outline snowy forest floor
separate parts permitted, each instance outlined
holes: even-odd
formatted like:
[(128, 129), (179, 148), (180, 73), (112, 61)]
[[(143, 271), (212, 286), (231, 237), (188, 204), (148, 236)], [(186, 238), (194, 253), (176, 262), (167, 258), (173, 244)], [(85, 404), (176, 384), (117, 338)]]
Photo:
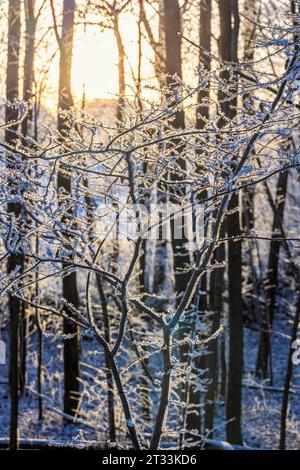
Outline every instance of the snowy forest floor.
[[(81, 423), (64, 425), (63, 418), (59, 413), (61, 409), (62, 395), (62, 371), (58, 369), (57, 354), (61, 353), (60, 340), (45, 338), (45, 361), (47, 370), (44, 387), (44, 417), (43, 421), (38, 421), (38, 407), (37, 396), (30, 392), (24, 394), (20, 401), (19, 435), (23, 438), (37, 438), (58, 441), (73, 441), (92, 440), (105, 441), (105, 433)], [(246, 383), (259, 385), (262, 388), (255, 388), (243, 387), (243, 436), (245, 445), (266, 449), (278, 449), (279, 437), (280, 415), (282, 395), (280, 391), (270, 391), (262, 389), (263, 383), (254, 376), (258, 339), (258, 332), (245, 327), (244, 332), (244, 379)], [(273, 388), (279, 388), (283, 387), (286, 366), (288, 346), (287, 325), (286, 317), (275, 321), (273, 333)], [(287, 426), (287, 449), (300, 449), (300, 420), (299, 395), (291, 394), (289, 400), (290, 408)], [(7, 381), (7, 366), (0, 366), (0, 438), (7, 437), (9, 433), (9, 410), (10, 404)], [(213, 438), (226, 440), (225, 423), (225, 406), (220, 404)], [(101, 429), (100, 415), (96, 412), (100, 404), (92, 401), (88, 405), (91, 415), (91, 419), (87, 412), (86, 416), (90, 424), (98, 422)], [(35, 357), (32, 357), (32, 364), (28, 372), (28, 384), (31, 389), (36, 390), (36, 367), (34, 367)], [(293, 378), (293, 387), (300, 393), (300, 366), (295, 366)], [(82, 350), (83, 361), (87, 360), (84, 343), (90, 350), (91, 340), (84, 340)], [(48, 348), (47, 342), (53, 346)], [(49, 358), (49, 348), (52, 351)]]

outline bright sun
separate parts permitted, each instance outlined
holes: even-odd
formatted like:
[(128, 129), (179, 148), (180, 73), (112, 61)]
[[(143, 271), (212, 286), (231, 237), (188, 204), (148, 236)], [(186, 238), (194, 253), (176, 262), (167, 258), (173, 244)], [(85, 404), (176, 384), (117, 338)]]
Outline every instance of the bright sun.
[[(80, 105), (84, 87), (86, 100), (91, 101), (98, 98), (115, 99), (118, 92), (118, 52), (113, 29), (100, 30), (98, 25), (88, 25), (85, 30), (82, 24), (75, 27), (74, 34), (72, 68), (72, 92), (74, 100), (76, 106)], [(133, 76), (137, 76), (138, 58), (138, 27), (136, 19), (129, 11), (120, 15), (119, 24), (125, 50), (125, 68), (126, 84), (130, 93), (130, 87), (134, 85)], [(44, 68), (48, 60), (48, 79), (44, 98), (47, 107), (52, 110), (57, 107), (57, 84), (59, 73), (59, 55), (56, 43), (52, 35), (48, 54), (42, 53), (36, 61), (37, 73)], [(153, 61), (153, 52), (147, 41), (143, 41), (142, 75), (145, 82), (150, 83), (154, 71), (150, 61)], [(51, 15), (48, 15), (41, 20), (45, 30), (51, 26)]]
[(74, 46), (72, 76), (72, 83), (73, 93), (78, 99), (81, 95), (85, 83), (86, 97), (89, 100), (99, 97), (111, 97), (118, 92), (118, 68), (117, 70), (118, 57), (113, 33), (110, 29), (99, 33), (98, 27), (89, 27), (84, 35), (82, 29), (75, 35)]
[[(82, 93), (83, 85), (85, 82), (86, 95), (87, 99), (104, 98), (113, 98), (118, 91), (118, 55), (115, 37), (113, 31), (109, 29), (102, 31), (96, 26), (88, 26), (84, 34), (84, 27), (78, 27), (74, 37), (74, 47), (73, 58), (72, 79), (73, 93), (79, 98)], [(132, 71), (136, 74), (138, 59), (138, 46), (137, 44), (138, 32), (136, 20), (132, 14), (125, 14), (120, 17), (120, 29), (122, 36), (126, 53), (126, 76), (127, 84), (132, 84)], [(144, 62), (143, 67), (144, 76), (149, 75), (151, 67)], [(151, 50), (148, 44), (144, 44), (143, 48), (145, 55), (151, 55)]]

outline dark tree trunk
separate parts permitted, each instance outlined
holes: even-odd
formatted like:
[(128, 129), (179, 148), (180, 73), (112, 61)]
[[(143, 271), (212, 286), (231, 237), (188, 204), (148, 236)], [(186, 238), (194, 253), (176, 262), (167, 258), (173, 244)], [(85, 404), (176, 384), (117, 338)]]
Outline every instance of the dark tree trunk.
[[(177, 0), (164, 0), (164, 20), (166, 52), (166, 62), (167, 84), (170, 90), (176, 90), (176, 80), (182, 78), (181, 37), (179, 33), (181, 32), (181, 14), (179, 4)], [(173, 263), (176, 298), (177, 305), (180, 301), (189, 279), (189, 274), (187, 270), (190, 263), (190, 258), (187, 246), (186, 219), (184, 212), (179, 211), (171, 217), (171, 238), (173, 254)], [(169, 198), (173, 208), (179, 208), (182, 201), (185, 196), (185, 190), (183, 185), (181, 185), (181, 181), (185, 176), (186, 164), (184, 159), (181, 155), (177, 161), (175, 168), (170, 170), (170, 177), (172, 181), (177, 183), (169, 191)], [(182, 110), (176, 112), (172, 123), (175, 129), (184, 129), (185, 125), (184, 113)], [(183, 344), (180, 349), (180, 357), (184, 368), (189, 364), (189, 347)], [(188, 385), (182, 387), (182, 396), (183, 400), (187, 400), (187, 395), (195, 402), (194, 392)], [(190, 334), (190, 321), (188, 318), (179, 330), (179, 334), (182, 339), (188, 334)], [(190, 417), (192, 416), (187, 402), (186, 414), (184, 418), (186, 429), (191, 428)], [(184, 150), (179, 140), (174, 139), (171, 145), (176, 149), (176, 153), (182, 154)]]
[[(109, 437), (111, 442), (115, 442), (116, 440), (115, 410), (115, 396), (113, 378), (112, 373), (110, 367), (109, 358), (106, 350), (104, 351), (105, 357), (107, 387), (108, 411)], [(107, 299), (105, 294), (100, 276), (96, 276), (97, 287), (101, 303), (103, 320), (104, 336), (107, 343), (109, 345), (111, 340), (110, 327), (110, 322), (108, 310), (107, 305)]]
[[(228, 284), (229, 306), (229, 351), (228, 380), (226, 406), (227, 432), (227, 438), (230, 442), (239, 444), (242, 443), (241, 428), (241, 411), (243, 359), (243, 327), (242, 304), (242, 283), (241, 260), (241, 241), (228, 241)], [(225, 61), (237, 62), (237, 48), (239, 28), (238, 0), (231, 0), (230, 5), (227, 0), (219, 0), (220, 24), (220, 52), (221, 58)], [(218, 92), (221, 103), (221, 108), (225, 116), (229, 121), (233, 119), (236, 113), (237, 99), (234, 93), (233, 88), (235, 77), (226, 70), (222, 71), (222, 79), (228, 83), (231, 83), (232, 96), (229, 96), (226, 90)], [(232, 194), (229, 204), (229, 210), (233, 211), (227, 218), (227, 229), (228, 237), (237, 237), (240, 233), (240, 221), (239, 198), (238, 194)]]
[[(166, 224), (158, 226), (158, 235), (156, 240), (154, 266), (153, 287), (153, 297), (149, 297), (149, 300), (156, 310), (162, 312), (168, 308), (169, 303), (169, 299), (165, 292), (168, 288), (166, 282), (170, 269), (168, 244), (165, 236), (166, 230)], [(155, 56), (154, 65), (156, 77), (161, 89), (166, 86), (165, 67), (165, 37), (164, 14), (164, 4), (163, 0), (158, 0), (158, 40), (156, 41), (145, 11), (144, 0), (140, 0), (140, 10), (141, 20), (143, 24), (150, 44), (153, 50)], [(168, 203), (167, 189), (163, 183), (159, 180), (157, 190), (157, 205), (163, 207)], [(159, 221), (163, 219), (166, 215), (163, 209), (158, 214)]]
[[(247, 292), (245, 297), (247, 310), (251, 321), (259, 316), (259, 304), (257, 300), (258, 296), (257, 285), (257, 277), (255, 269), (253, 265), (253, 253), (255, 246), (255, 242), (251, 240), (243, 242), (243, 270), (245, 274), (243, 278), (243, 283)], [(257, 27), (256, 23), (257, 15), (257, 0), (248, 0), (244, 5), (244, 25), (243, 29), (244, 47), (244, 61), (249, 63), (253, 62), (255, 49), (254, 42)], [(254, 199), (255, 189), (250, 187), (243, 190), (242, 195), (242, 224), (244, 232), (250, 232), (254, 227)], [(250, 92), (242, 96), (244, 105), (250, 116), (254, 113), (253, 107), (253, 100)], [(253, 154), (256, 152), (254, 148)]]
[[(23, 120), (21, 126), (22, 131), (23, 145), (27, 145), (26, 137), (29, 133), (29, 124), (32, 120), (32, 101), (33, 75), (34, 53), (35, 34), (36, 26), (36, 20), (34, 14), (35, 4), (35, 0), (24, 0), (26, 26), (24, 67), (23, 71), (24, 73), (23, 84), (23, 99), (29, 108), (26, 116)], [(21, 349), (20, 354), (20, 388), (21, 394), (24, 390), (26, 377), (26, 361), (28, 342), (29, 320), (27, 316), (27, 308), (23, 302), (22, 308), (20, 338)], [(27, 262), (24, 258), (24, 264)]]
[[(210, 57), (211, 49), (211, 20), (212, 10), (211, 0), (201, 0), (200, 7), (199, 47), (200, 45), (199, 61), (203, 66), (205, 72), (209, 72), (211, 68), (211, 61)], [(197, 98), (198, 104), (196, 116), (196, 128), (200, 130), (204, 128), (209, 118), (209, 106), (208, 102), (210, 93), (210, 82), (208, 78), (207, 85), (199, 91)], [(206, 293), (207, 287), (207, 277), (205, 273), (201, 278), (200, 290), (202, 294), (199, 297), (199, 311), (205, 312), (207, 305), (207, 297)], [(201, 201), (207, 197), (207, 191), (202, 191), (197, 194), (196, 202), (201, 205)], [(203, 174), (203, 168), (198, 166), (197, 171), (200, 175)], [(204, 222), (204, 233), (205, 231), (205, 220)], [(195, 230), (199, 230), (198, 226)]]
[(226, 350), (226, 337), (225, 332), (221, 335), (219, 347), (220, 366), (219, 381), (220, 379), (219, 392), (220, 396), (224, 398), (225, 399), (226, 398), (227, 380), (227, 371)]
[[(211, 68), (211, 61), (210, 57), (211, 49), (211, 23), (212, 9), (211, 0), (201, 0), (200, 7), (200, 17), (199, 40), (199, 61), (203, 66), (205, 71), (209, 72)], [(198, 94), (198, 104), (196, 120), (196, 128), (201, 129), (206, 125), (206, 121), (209, 117), (209, 106), (207, 100), (209, 97), (210, 89), (209, 82), (206, 87), (200, 90)]]
[[(211, 0), (201, 0), (200, 7), (199, 38), (199, 62), (203, 67), (205, 72), (209, 72), (211, 67), (210, 52), (211, 54)], [(206, 87), (200, 90), (197, 97), (198, 103), (196, 118), (196, 125), (197, 129), (203, 129), (209, 118), (209, 107), (210, 83), (208, 78)], [(187, 420), (187, 429), (195, 429), (201, 432), (201, 399), (200, 392), (195, 390), (193, 384), (190, 387), (190, 402), (193, 406)], [(202, 277), (199, 288), (200, 292), (195, 297), (195, 306), (197, 315), (204, 315), (207, 309), (207, 276), (205, 273)], [(205, 357), (198, 357), (192, 361), (193, 371), (196, 378), (206, 365), (209, 370), (208, 375), (210, 376), (212, 371), (209, 366), (209, 364), (205, 364)], [(195, 201), (198, 206), (207, 196), (207, 191), (202, 191), (197, 193)], [(196, 169), (198, 176), (204, 176), (205, 169), (198, 164)], [(196, 219), (194, 229), (193, 227), (195, 240), (200, 229)], [(206, 230), (206, 221), (204, 219), (203, 233), (205, 237)], [(195, 436), (190, 439), (197, 441), (200, 439)], [(200, 347), (196, 347), (197, 353)]]
[(27, 116), (22, 123), (22, 134), (25, 138), (28, 134), (28, 128), (29, 124), (32, 120), (32, 107), (33, 91), (34, 69), (34, 59), (35, 43), (36, 23), (36, 19), (34, 14), (35, 10), (35, 0), (25, 0), (25, 12), (26, 26), (25, 49), (24, 68), (23, 91), (23, 98), (25, 102), (29, 105), (29, 112)]
[[(164, 0), (165, 27), (166, 47), (166, 68), (168, 75), (167, 84), (170, 89), (176, 88), (176, 80), (175, 76), (182, 78), (181, 60), (181, 36), (177, 33), (181, 31), (181, 18), (178, 0)], [(173, 218), (173, 224), (171, 221), (171, 230), (175, 279), (175, 290), (177, 294), (177, 303), (185, 289), (189, 276), (186, 270), (189, 266), (189, 253), (187, 247), (187, 239), (185, 231), (185, 218), (183, 214)], [(184, 189), (179, 182), (184, 178), (186, 166), (184, 160), (181, 156), (178, 160), (176, 171), (171, 171), (171, 179), (179, 184), (176, 192), (173, 190), (170, 191), (170, 199), (175, 205), (180, 203), (181, 198), (184, 196)], [(175, 129), (184, 129), (185, 125), (183, 111), (177, 111), (174, 116), (173, 125)], [(181, 153), (180, 142), (174, 141), (172, 144), (177, 148), (177, 152)], [(178, 233), (176, 238), (176, 229), (178, 229)]]
[[(63, 10), (62, 33), (60, 43), (59, 95), (59, 110), (65, 111), (71, 109), (73, 102), (71, 91), (71, 78), (74, 20), (75, 4), (75, 0), (64, 0), (63, 5)], [(63, 323), (63, 330), (65, 335), (72, 335), (71, 339), (64, 339), (64, 348), (63, 352), (64, 360), (64, 412), (69, 415), (73, 416), (76, 411), (78, 404), (79, 384), (78, 380), (79, 374), (79, 350), (78, 327), (73, 321), (64, 318)], [(77, 288), (77, 283), (76, 272), (70, 274), (63, 278), (63, 297), (76, 308), (79, 306), (79, 298)], [(59, 172), (57, 181), (58, 189), (63, 189), (67, 195), (71, 195), (72, 188), (71, 183), (71, 178)], [(70, 128), (69, 123), (65, 116), (59, 112), (58, 119), (58, 130), (63, 141), (68, 135)], [(68, 316), (72, 317), (72, 313), (67, 307), (65, 310)], [(72, 220), (64, 220), (65, 223), (72, 223)], [(70, 236), (66, 234), (67, 240)]]
[[(300, 295), (298, 295), (297, 304), (292, 326), (289, 353), (288, 357), (282, 402), (280, 425), (280, 435), (279, 450), (285, 450), (286, 446), (286, 423), (288, 412), (289, 395), (293, 372), (293, 365), (298, 363), (299, 355), (299, 340), (297, 339), (300, 319)], [(299, 55), (299, 37), (296, 33), (299, 26), (299, 5), (293, 0), (291, 0), (291, 12), (293, 16), (293, 25), (295, 29), (294, 39), (295, 49)], [(296, 280), (296, 284), (299, 290), (300, 273), (298, 267), (296, 266), (295, 274)], [(294, 353), (296, 357), (294, 358)]]
[[(207, 391), (205, 397), (205, 429), (209, 430), (212, 437), (213, 433), (215, 410), (215, 404), (217, 396), (218, 384), (218, 343), (216, 339), (208, 344), (208, 353), (206, 361), (206, 366), (208, 370), (208, 376), (209, 382), (207, 386)], [(211, 335), (219, 328), (220, 324), (223, 307), (224, 271), (226, 269), (220, 268), (212, 272), (210, 280), (210, 310), (213, 316), (211, 322)], [(216, 263), (221, 263), (225, 261), (225, 247), (222, 243), (217, 249), (215, 253), (214, 259)], [(221, 236), (224, 231), (221, 231)]]
[[(8, 7), (8, 41), (7, 58), (6, 81), (6, 97), (8, 102), (6, 108), (5, 121), (8, 123), (16, 121), (18, 117), (18, 108), (13, 105), (13, 101), (18, 98), (19, 68), (20, 38), (21, 20), (20, 21), (21, 4), (20, 0), (9, 0)], [(11, 403), (10, 428), (10, 449), (17, 449), (18, 445), (18, 405), (19, 383), (19, 340), (21, 303), (19, 299), (9, 294), (10, 330), (10, 362), (9, 366)], [(23, 266), (23, 255), (18, 253), (14, 253), (9, 255), (7, 266), (8, 273), (12, 272), (17, 266)], [(5, 131), (5, 140), (7, 144), (13, 148), (16, 143), (16, 137), (17, 125), (14, 125)], [(9, 202), (7, 209), (9, 215), (17, 220), (21, 215), (21, 203)], [(12, 194), (18, 193), (18, 187), (10, 176), (8, 183)], [(10, 160), (7, 165), (9, 169), (13, 170), (14, 166), (14, 162)]]
[[(228, 377), (227, 402), (226, 404), (227, 420), (235, 419), (227, 423), (227, 438), (229, 442), (237, 444), (242, 444), (241, 428), (241, 412), (242, 390), (243, 356), (243, 326), (242, 303), (242, 287), (241, 264), (241, 245), (239, 241), (230, 241), (228, 244), (228, 283), (229, 305), (229, 354)], [(235, 212), (228, 217), (228, 236), (231, 237), (237, 236), (240, 232), (239, 217), (239, 212)], [(237, 194), (233, 194), (230, 202), (229, 209), (235, 209), (239, 203)]]
[(270, 354), (271, 344), (271, 332), (274, 315), (276, 295), (278, 288), (278, 272), (280, 249), (281, 242), (275, 242), (274, 240), (280, 236), (280, 226), (282, 226), (287, 188), (288, 180), (288, 172), (284, 171), (279, 174), (277, 185), (275, 205), (275, 212), (273, 217), (272, 232), (272, 240), (270, 244), (270, 248), (268, 262), (267, 278), (265, 287), (266, 291), (266, 306), (261, 325), (261, 329), (256, 368), (256, 374), (263, 379), (267, 378), (269, 369), (268, 365), (271, 358)]
[[(37, 20), (35, 16), (35, 10), (36, 0), (25, 0), (24, 4), (26, 29), (25, 34), (25, 52), (23, 74), (24, 72), (23, 83), (23, 99), (28, 107), (28, 115), (23, 119), (21, 127), (22, 129), (23, 145), (27, 146), (27, 141), (26, 136), (34, 134), (37, 139), (36, 130), (33, 125), (33, 105), (35, 114), (34, 118), (36, 121), (36, 98), (33, 93), (34, 73), (35, 40)], [(43, 341), (41, 319), (39, 309), (35, 307), (35, 322), (37, 327), (38, 341), (38, 357), (37, 376), (38, 400), (38, 414), (39, 420), (43, 420), (43, 403), (42, 392), (43, 370), (42, 360), (43, 354)], [(23, 330), (26, 333), (23, 336), (23, 352), (21, 360), (21, 376), (23, 379), (23, 387), (25, 386), (26, 368), (26, 358), (28, 345), (26, 332), (27, 333), (29, 329), (29, 319), (27, 316), (25, 305), (23, 305), (24, 313), (22, 316)], [(36, 276), (35, 295), (38, 295), (38, 272), (34, 275)], [(37, 236), (35, 244), (36, 253), (38, 256), (39, 244), (39, 240)]]
[(284, 385), (284, 391), (282, 401), (281, 415), (280, 424), (280, 442), (279, 446), (280, 450), (285, 450), (286, 442), (286, 421), (288, 413), (289, 391), (292, 378), (293, 370), (293, 354), (297, 354), (297, 348), (299, 348), (298, 342), (295, 344), (297, 337), (300, 318), (300, 296), (299, 294), (296, 309), (296, 310), (293, 322), (291, 334), (290, 346), (288, 358), (285, 378)]

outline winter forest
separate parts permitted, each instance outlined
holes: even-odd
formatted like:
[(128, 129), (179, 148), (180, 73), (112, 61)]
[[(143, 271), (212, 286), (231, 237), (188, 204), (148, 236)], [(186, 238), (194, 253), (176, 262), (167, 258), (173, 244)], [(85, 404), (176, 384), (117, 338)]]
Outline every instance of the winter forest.
[(271, 450), (300, 449), (300, 224), (300, 0), (0, 0), (0, 449), (50, 449), (61, 446), (72, 449), (126, 449)]

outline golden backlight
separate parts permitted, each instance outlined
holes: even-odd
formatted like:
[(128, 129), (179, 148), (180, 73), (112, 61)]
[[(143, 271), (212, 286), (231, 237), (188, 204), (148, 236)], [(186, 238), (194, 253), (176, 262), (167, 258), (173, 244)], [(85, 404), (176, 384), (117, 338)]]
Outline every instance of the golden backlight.
[[(113, 29), (102, 29), (97, 25), (88, 24), (85, 28), (82, 23), (75, 25), (74, 34), (72, 69), (72, 93), (76, 107), (81, 104), (84, 89), (86, 102), (101, 98), (110, 99), (116, 99), (118, 94), (118, 51)], [(119, 24), (125, 51), (125, 68), (126, 92), (131, 95), (131, 90), (134, 86), (133, 76), (137, 77), (138, 61), (138, 31), (137, 18), (129, 12), (120, 15)], [(57, 84), (59, 73), (59, 54), (57, 49), (57, 54), (52, 59), (49, 65), (48, 81), (45, 93), (46, 106), (51, 109), (55, 108), (57, 104)], [(151, 64), (153, 57), (153, 51), (145, 39), (143, 45), (142, 72), (143, 79), (149, 83), (149, 77), (153, 75), (153, 68)], [(36, 64), (40, 69), (45, 58), (42, 53)], [(45, 27), (51, 24), (51, 16), (42, 20)], [(51, 37), (51, 49), (54, 43), (56, 48), (54, 33)], [(57, 14), (60, 14), (57, 2)]]
[(82, 30), (75, 34), (72, 74), (72, 85), (74, 97), (80, 98), (85, 87), (86, 98), (90, 100), (101, 97), (105, 97), (116, 94), (118, 90), (118, 55), (113, 32), (109, 30), (101, 32), (95, 27), (89, 27), (84, 34)]

